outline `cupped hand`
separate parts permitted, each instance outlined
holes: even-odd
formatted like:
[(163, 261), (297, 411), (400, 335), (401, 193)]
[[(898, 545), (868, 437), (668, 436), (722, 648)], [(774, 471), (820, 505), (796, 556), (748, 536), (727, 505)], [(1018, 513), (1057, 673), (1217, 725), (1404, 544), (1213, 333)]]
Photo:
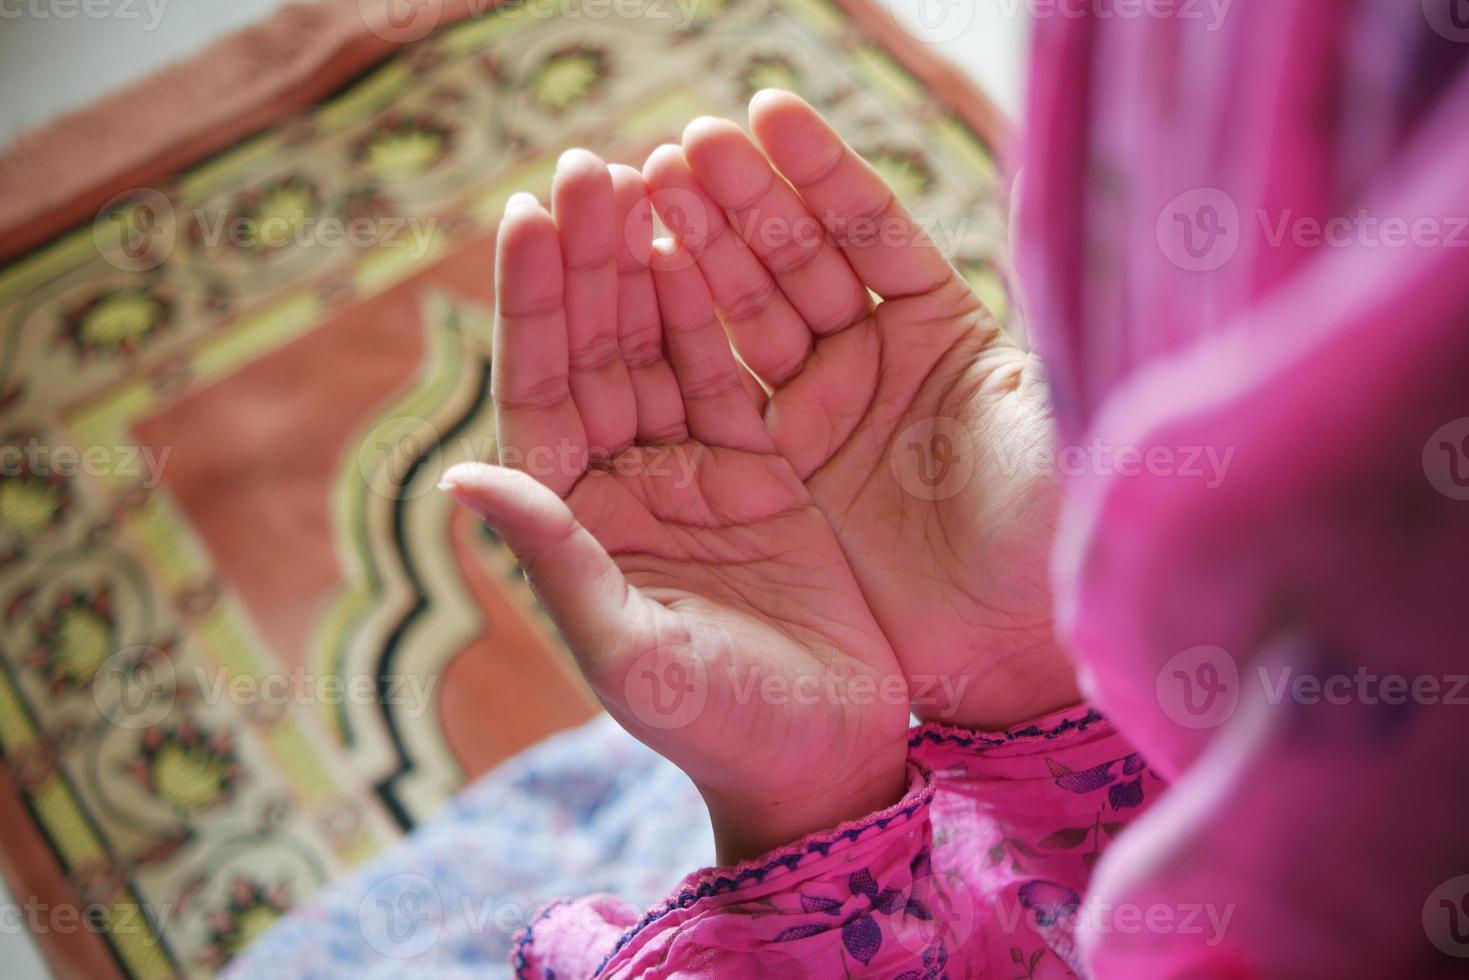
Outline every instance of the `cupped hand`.
[(1057, 483), (1049, 465), (1051, 425), (1037, 360), (1012, 342), (876, 171), (849, 148), (815, 110), (791, 93), (767, 91), (755, 96), (750, 111), (754, 139), (728, 120), (699, 119), (686, 129), (682, 145), (659, 148), (644, 167), (655, 205), (697, 258), (739, 357), (771, 393), (762, 418), (777, 450), (803, 482), (836, 535), (868, 602), (906, 672), (919, 717), (975, 727), (1003, 728), (1075, 702), (1079, 697), (1070, 664), (1054, 644), (1047, 564), (1057, 508)]
[(722, 862), (738, 860), (893, 803), (904, 791), (908, 692), (890, 645), (875, 621), (829, 524), (761, 421), (764, 395), (733, 357), (699, 267), (675, 246), (653, 253), (647, 189), (639, 173), (576, 150), (561, 159), (550, 213), (527, 194), (511, 199), (499, 234), (493, 384), (501, 465), (469, 464), (449, 471), (444, 488), (495, 528), (515, 553), (598, 697), (623, 727), (688, 772), (709, 804)]

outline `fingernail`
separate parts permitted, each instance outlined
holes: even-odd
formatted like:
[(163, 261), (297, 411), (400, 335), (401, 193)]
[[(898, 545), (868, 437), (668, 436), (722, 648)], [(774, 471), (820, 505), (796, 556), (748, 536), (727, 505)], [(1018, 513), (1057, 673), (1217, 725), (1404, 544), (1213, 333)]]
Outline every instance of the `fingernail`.
[(489, 522), (489, 516), (477, 499), (473, 496), (462, 486), (450, 479), (446, 478), (438, 483), (438, 488), (443, 491), (460, 506), (467, 510), (482, 522)]
[(505, 209), (506, 213), (519, 208), (539, 207), (539, 201), (534, 195), (527, 192), (521, 191), (513, 194), (507, 199)]
[(558, 159), (557, 168), (558, 173), (570, 168), (580, 162), (586, 162), (594, 165), (603, 163), (601, 158), (587, 149), (576, 147), (564, 151)]
[(683, 152), (681, 144), (669, 144), (661, 144), (649, 154), (644, 166), (644, 174), (648, 173), (650, 168), (655, 169), (664, 165), (665, 158), (682, 158)]
[(474, 476), (490, 469), (490, 464), (474, 461), (457, 463), (449, 467), (442, 475), (437, 485), (438, 489), (448, 492), (463, 486), (467, 478), (469, 482), (474, 482)]
[(721, 129), (726, 121), (715, 117), (706, 115), (697, 117), (685, 127), (684, 134), (686, 139), (691, 135), (696, 135), (700, 130), (715, 129)]

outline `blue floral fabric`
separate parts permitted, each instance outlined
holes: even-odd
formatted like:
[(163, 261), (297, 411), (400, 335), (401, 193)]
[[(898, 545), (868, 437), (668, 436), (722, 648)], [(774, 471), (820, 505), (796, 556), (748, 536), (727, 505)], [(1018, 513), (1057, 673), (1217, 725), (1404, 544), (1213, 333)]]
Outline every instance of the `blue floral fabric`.
[(247, 948), (225, 971), (227, 977), (370, 978), (382, 977), (491, 978), (512, 976), (508, 958), (513, 939), (542, 905), (562, 896), (609, 892), (646, 907), (662, 899), (689, 869), (713, 864), (713, 840), (703, 803), (685, 775), (622, 731), (604, 714), (581, 727), (556, 736), (516, 757), (463, 790), (446, 810), (416, 830), (399, 847), (318, 893)]

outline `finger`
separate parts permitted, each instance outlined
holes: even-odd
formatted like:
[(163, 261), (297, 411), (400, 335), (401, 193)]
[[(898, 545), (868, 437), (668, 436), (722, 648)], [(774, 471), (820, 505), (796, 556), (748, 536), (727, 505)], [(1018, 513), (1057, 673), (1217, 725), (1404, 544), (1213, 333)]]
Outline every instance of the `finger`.
[(655, 243), (653, 274), (668, 349), (682, 395), (690, 436), (706, 445), (767, 453), (773, 448), (761, 418), (745, 388), (741, 370), (718, 319), (710, 291), (698, 267), (680, 244), (666, 238)]
[(767, 89), (755, 95), (750, 107), (752, 130), (761, 148), (840, 244), (851, 265), (866, 286), (885, 299), (930, 295), (964, 282), (874, 168), (853, 151), (812, 107), (792, 93)]
[(545, 487), (518, 471), (477, 463), (456, 465), (446, 473), (440, 486), (460, 504), (492, 526), (519, 559), (534, 590), (589, 675), (600, 665), (586, 662), (591, 656), (611, 657), (626, 629), (629, 589), (621, 571), (593, 535), (575, 519), (568, 505)]
[(617, 312), (619, 343), (634, 391), (636, 411), (636, 439), (641, 443), (677, 443), (688, 438), (681, 395), (671, 366), (665, 356), (662, 326), (651, 269), (653, 222), (648, 189), (640, 171), (628, 166), (614, 165), (610, 168), (614, 192), (616, 226), (620, 231), (618, 254), (618, 279)]
[(586, 469), (586, 441), (582, 421), (569, 390), (567, 340), (563, 294), (562, 258), (556, 228), (549, 213), (528, 193), (511, 197), (498, 234), (496, 271), (497, 307), (492, 374), (492, 391), (501, 464), (530, 473), (560, 495), (568, 492)]
[(733, 215), (733, 226), (772, 275), (782, 291), (815, 335), (827, 336), (863, 320), (871, 311), (870, 295), (842, 252), (832, 243), (822, 222), (812, 214), (798, 194), (773, 170), (767, 158), (742, 129), (730, 121), (705, 117), (695, 121), (684, 132), (683, 148), (696, 178), (720, 207)]
[(812, 348), (812, 337), (805, 323), (757, 257), (731, 228), (721, 208), (698, 183), (680, 146), (658, 147), (645, 164), (644, 173), (661, 217), (698, 262), (729, 332), (753, 371), (772, 385), (781, 385), (799, 372)]
[(616, 245), (618, 241), (612, 181), (605, 162), (586, 150), (570, 150), (560, 158), (552, 188), (553, 213), (559, 233), (563, 262), (570, 391), (581, 416), (591, 457), (610, 458), (631, 444), (636, 432), (636, 407), (632, 385), (620, 351), (616, 307), (617, 283)]

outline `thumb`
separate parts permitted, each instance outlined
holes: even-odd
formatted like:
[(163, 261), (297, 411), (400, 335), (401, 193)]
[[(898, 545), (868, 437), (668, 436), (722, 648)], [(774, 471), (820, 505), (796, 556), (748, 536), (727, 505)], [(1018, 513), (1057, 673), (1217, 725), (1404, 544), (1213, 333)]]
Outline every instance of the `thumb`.
[(617, 641), (625, 632), (629, 588), (621, 571), (589, 531), (577, 522), (571, 510), (558, 495), (526, 473), (488, 464), (470, 463), (453, 466), (438, 485), (456, 501), (495, 529), (521, 562), (533, 588), (586, 670), (596, 666), (586, 662), (590, 656), (608, 657), (619, 647)]

